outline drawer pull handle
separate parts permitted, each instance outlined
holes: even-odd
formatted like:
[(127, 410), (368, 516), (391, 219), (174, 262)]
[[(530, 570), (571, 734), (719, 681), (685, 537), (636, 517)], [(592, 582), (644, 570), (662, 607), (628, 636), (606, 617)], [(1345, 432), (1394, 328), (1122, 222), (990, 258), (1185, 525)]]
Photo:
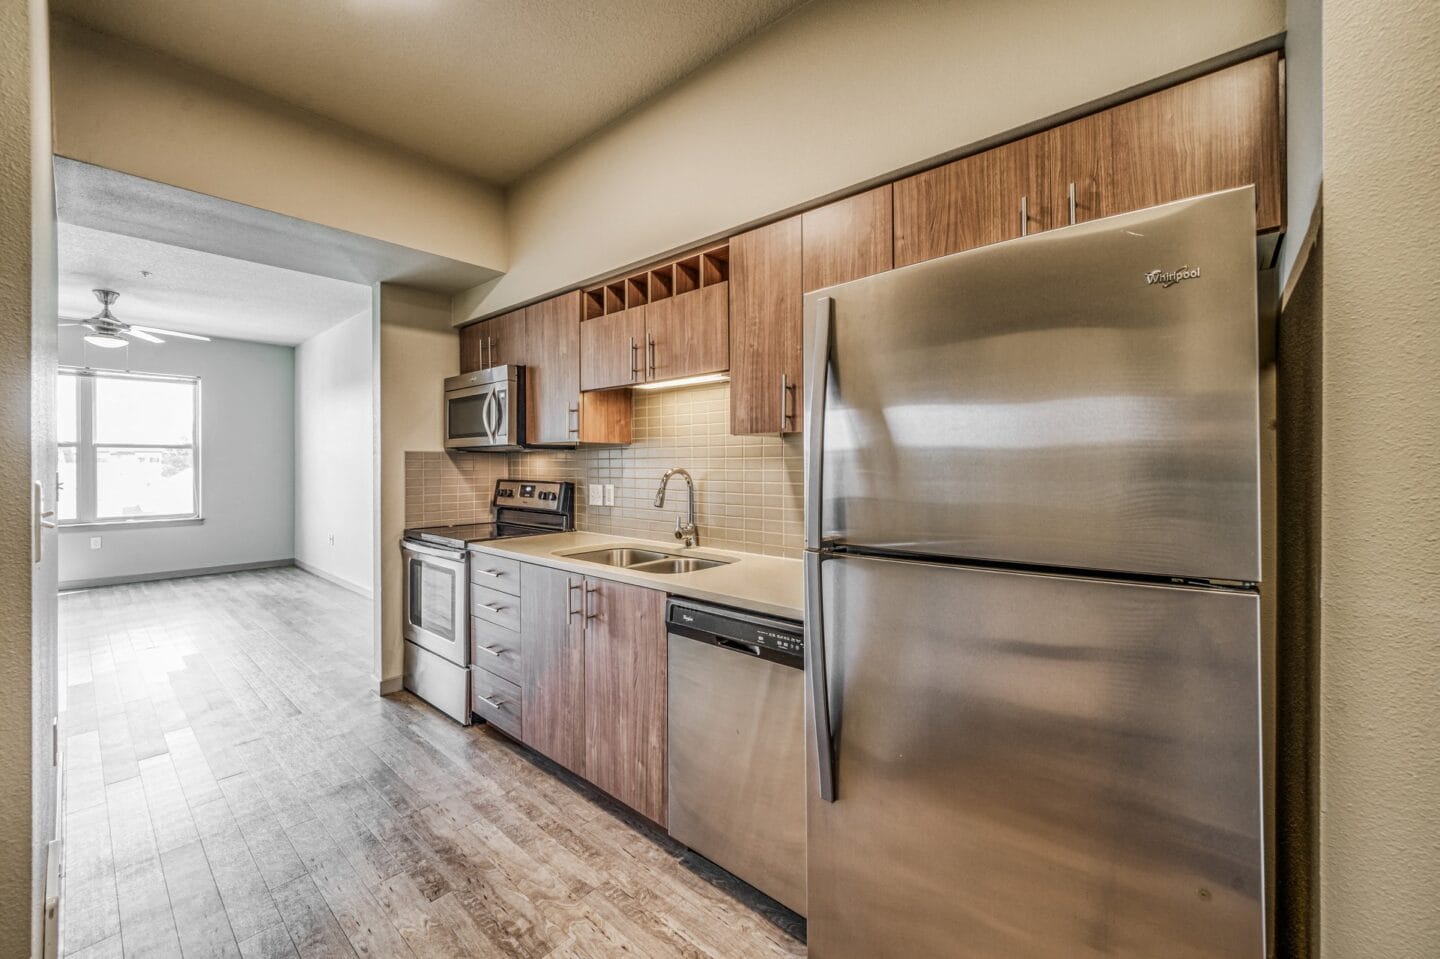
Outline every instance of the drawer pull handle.
[(497, 657), (501, 656), (501, 651), (489, 646), (478, 645), (477, 649), (490, 655)]
[(500, 613), (506, 608), (495, 604), (483, 603), (476, 604), (481, 607), (489, 610), (495, 613)]
[(496, 700), (481, 696), (477, 696), (481, 701), (496, 709), (502, 709), (505, 703), (505, 700)]
[(473, 570), (477, 573), (494, 578), (500, 578), (503, 574), (498, 571), (487, 569), (481, 569), (477, 568)]

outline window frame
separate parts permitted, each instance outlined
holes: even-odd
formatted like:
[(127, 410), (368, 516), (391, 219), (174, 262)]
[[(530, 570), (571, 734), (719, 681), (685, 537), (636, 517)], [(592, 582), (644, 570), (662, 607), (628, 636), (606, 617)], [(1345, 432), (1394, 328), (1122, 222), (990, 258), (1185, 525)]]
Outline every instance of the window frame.
[[(76, 448), (75, 518), (59, 521), (62, 528), (71, 529), (190, 525), (203, 523), (201, 448), (202, 379), (198, 376), (139, 372), (83, 367), (61, 366), (57, 373), (76, 377), (76, 441), (56, 443), (59, 449)], [(172, 450), (190, 450), (192, 466), (193, 511), (174, 514), (150, 514), (132, 517), (103, 517), (98, 515), (98, 452), (102, 449)], [(95, 383), (101, 379), (181, 382), (193, 385), (193, 425), (191, 442), (187, 444), (122, 443), (96, 443), (95, 436), (97, 414)]]

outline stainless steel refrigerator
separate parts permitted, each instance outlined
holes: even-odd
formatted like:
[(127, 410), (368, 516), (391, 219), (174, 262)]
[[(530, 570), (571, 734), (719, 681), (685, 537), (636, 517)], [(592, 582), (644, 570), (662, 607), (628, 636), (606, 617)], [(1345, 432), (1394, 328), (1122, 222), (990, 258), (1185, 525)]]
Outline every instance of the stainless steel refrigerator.
[(1085, 959), (1260, 959), (1265, 953), (1259, 635), (1259, 405), (1254, 197), (1249, 187), (1096, 221), (926, 262), (820, 291), (806, 297), (808, 912), (811, 959)]

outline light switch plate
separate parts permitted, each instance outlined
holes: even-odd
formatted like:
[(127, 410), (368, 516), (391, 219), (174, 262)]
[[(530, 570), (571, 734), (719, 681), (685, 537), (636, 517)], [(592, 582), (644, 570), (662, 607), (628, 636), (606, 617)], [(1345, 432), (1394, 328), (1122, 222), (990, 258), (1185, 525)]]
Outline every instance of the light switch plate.
[(89, 542), (91, 550), (98, 550), (102, 548), (102, 537), (98, 536), (91, 536)]
[(604, 505), (612, 508), (615, 504), (615, 486), (612, 484), (605, 484), (604, 489)]
[(603, 488), (601, 484), (589, 484), (589, 491), (588, 504), (594, 506), (604, 506), (604, 499)]

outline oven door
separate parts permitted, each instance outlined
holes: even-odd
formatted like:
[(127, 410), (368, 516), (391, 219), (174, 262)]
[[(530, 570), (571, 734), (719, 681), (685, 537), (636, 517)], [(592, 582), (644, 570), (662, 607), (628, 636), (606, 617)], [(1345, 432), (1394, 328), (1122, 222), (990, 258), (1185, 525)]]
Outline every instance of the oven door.
[(488, 384), (445, 392), (445, 444), (447, 448), (472, 449), (504, 444), (508, 441), (502, 432), (497, 436), (501, 415), (497, 408), (497, 389), (507, 392), (505, 384)]
[(401, 544), (404, 563), (404, 639), (461, 667), (468, 666), (468, 566), (465, 553), (406, 541)]

